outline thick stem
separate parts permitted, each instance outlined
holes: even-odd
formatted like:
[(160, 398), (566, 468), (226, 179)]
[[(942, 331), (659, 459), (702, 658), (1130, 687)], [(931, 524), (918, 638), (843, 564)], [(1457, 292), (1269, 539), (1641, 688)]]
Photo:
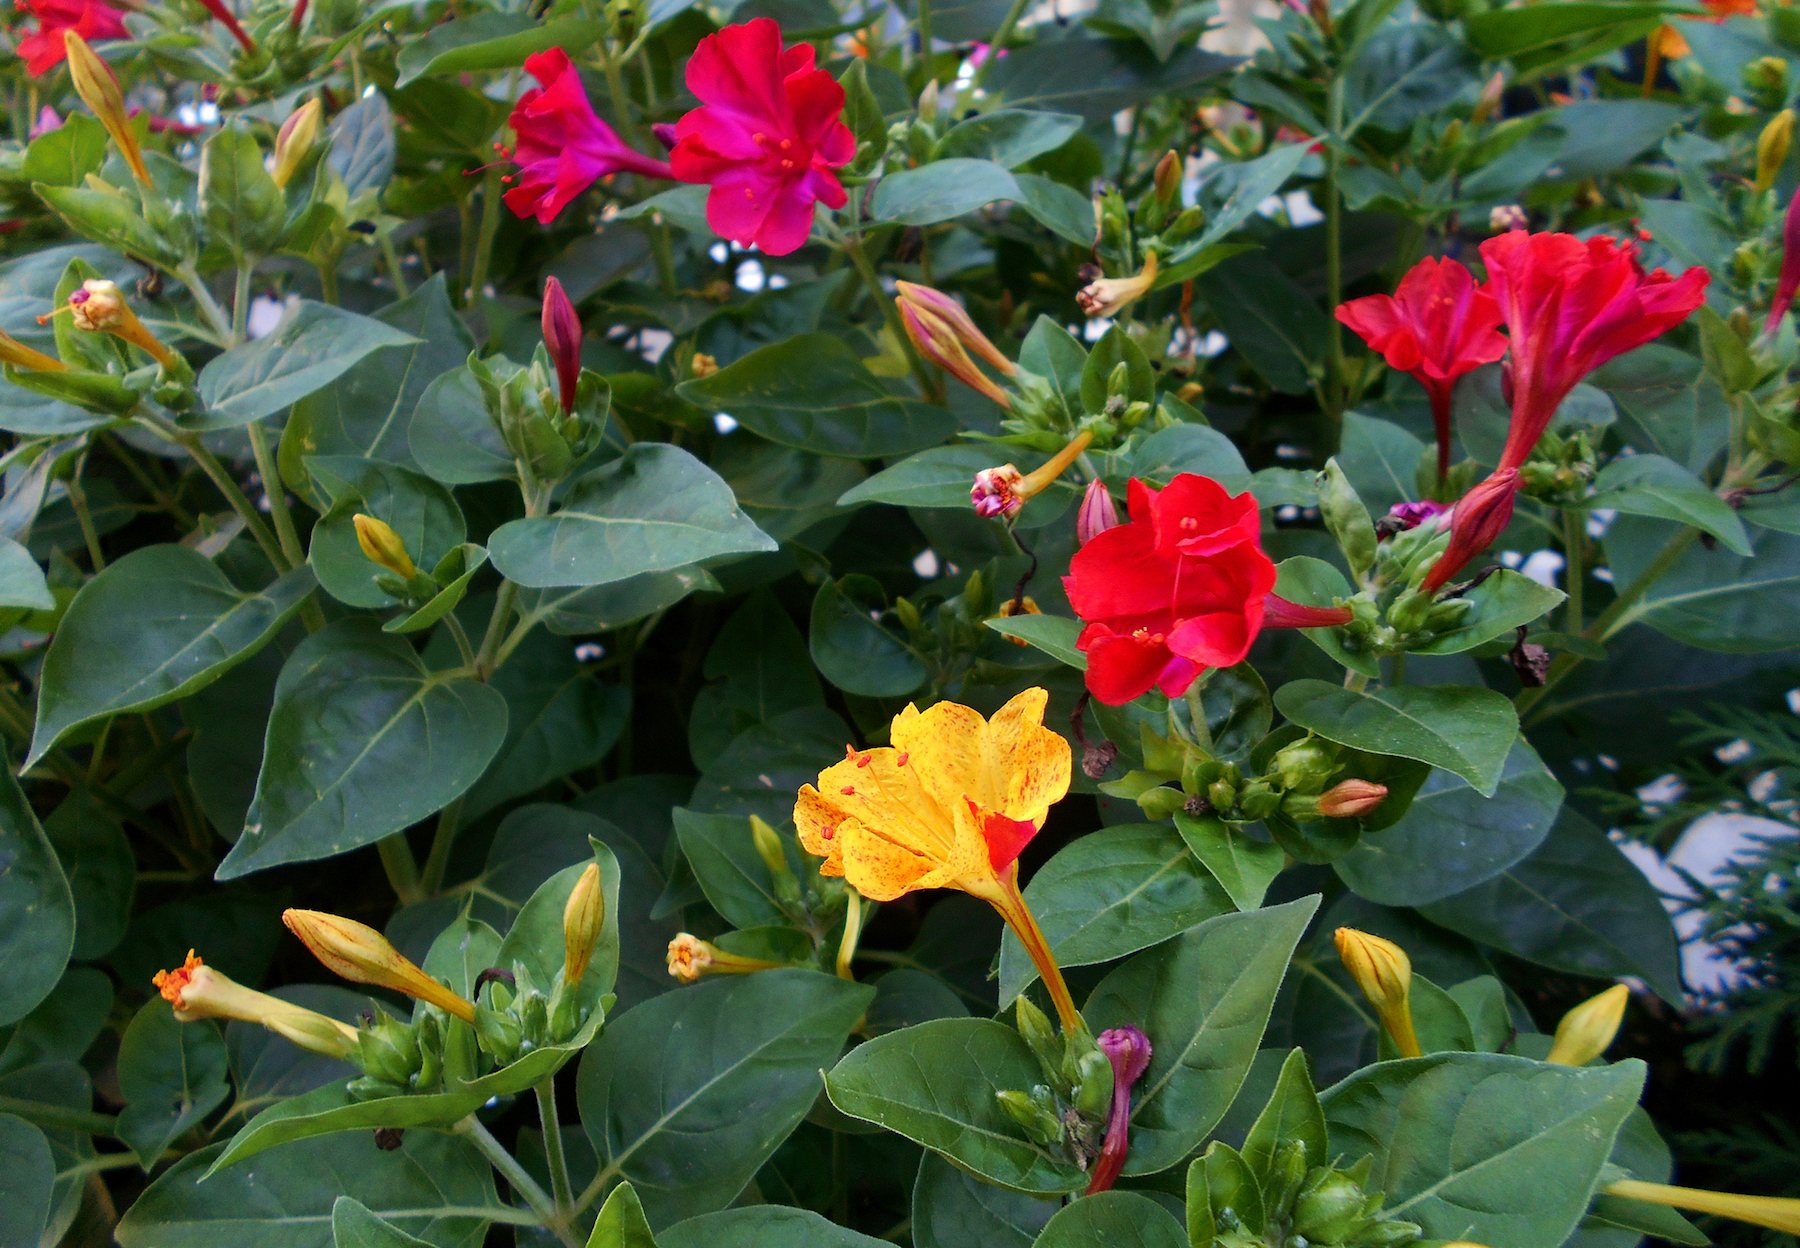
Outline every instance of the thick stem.
[(573, 1192), (562, 1141), (554, 1087), (554, 1076), (549, 1076), (535, 1086), (536, 1095), (555, 1207), (562, 1217), (568, 1216), (573, 1204)]
[(273, 533), (227, 469), (204, 445), (198, 435), (181, 430), (170, 423), (152, 420), (151, 424), (162, 436), (186, 449), (207, 476), (245, 522), (246, 528), (277, 570), (284, 573), (292, 568)]
[(431, 847), (421, 876), (420, 887), (426, 897), (434, 897), (442, 891), (448, 861), (459, 825), (464, 800), (460, 797), (440, 811)]
[(190, 292), (210, 328), (223, 344), (230, 345), (234, 340), (230, 339), (232, 321), (219, 304), (192, 263), (185, 263), (175, 270), (177, 277)]
[(453, 610), (443, 616), (445, 625), (458, 647), (459, 652), (465, 666), (473, 670), (476, 664), (476, 657), (463, 626)]
[(109, 1115), (71, 1109), (61, 1105), (10, 1097), (0, 1097), (0, 1112), (16, 1116), (44, 1129), (78, 1131), (83, 1133), (113, 1136), (117, 1130), (117, 1118)]
[(550, 1230), (569, 1248), (581, 1248), (580, 1242), (557, 1211), (546, 1193), (522, 1166), (472, 1114), (457, 1122), (453, 1130), (469, 1139), (482, 1154), (544, 1221), (546, 1228)]
[(931, 75), (932, 34), (930, 0), (916, 0), (917, 8), (917, 31), (919, 38), (920, 53), (925, 62), (927, 75)]
[(847, 890), (847, 907), (845, 928), (836, 959), (836, 972), (839, 977), (848, 980), (855, 979), (851, 967), (859, 940), (862, 921), (862, 897), (852, 888)]
[(518, 596), (518, 585), (508, 580), (503, 582), (497, 596), (494, 608), (475, 663), (478, 678), (485, 681), (497, 666), (497, 655)]
[(238, 265), (232, 310), (231, 345), (235, 346), (243, 341), (246, 335), (248, 310), (251, 300), (251, 284), (254, 265), (248, 262), (243, 262)]
[(402, 263), (389, 231), (382, 231), (378, 237), (382, 253), (398, 298), (403, 299), (408, 298), (409, 290), (404, 275)]
[(1584, 585), (1586, 572), (1584, 558), (1586, 512), (1575, 508), (1565, 508), (1564, 515), (1565, 590), (1567, 597), (1562, 623), (1564, 632), (1579, 633), (1584, 626)]
[(246, 429), (266, 494), (279, 543), (290, 568), (306, 562), (306, 554), (300, 543), (287, 501), (284, 486), (274, 452), (262, 420), (250, 421)]
[(386, 837), (378, 842), (378, 850), (384, 870), (392, 888), (403, 906), (414, 904), (425, 899), (421, 887), (418, 866), (403, 831)]

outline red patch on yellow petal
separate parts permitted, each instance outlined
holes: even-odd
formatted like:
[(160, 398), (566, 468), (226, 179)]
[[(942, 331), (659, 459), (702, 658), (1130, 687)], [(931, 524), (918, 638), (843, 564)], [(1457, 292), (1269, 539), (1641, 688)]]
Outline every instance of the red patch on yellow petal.
[(965, 798), (976, 820), (987, 849), (990, 865), (996, 873), (1002, 872), (1013, 863), (1038, 830), (1033, 822), (1012, 819), (1002, 814), (985, 810), (972, 799)]

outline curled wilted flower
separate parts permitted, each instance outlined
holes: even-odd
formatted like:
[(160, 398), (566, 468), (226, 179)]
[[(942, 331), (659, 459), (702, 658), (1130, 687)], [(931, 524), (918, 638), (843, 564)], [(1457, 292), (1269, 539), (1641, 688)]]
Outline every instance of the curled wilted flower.
[(1076, 294), (1076, 302), (1086, 316), (1090, 319), (1115, 315), (1126, 306), (1150, 291), (1157, 279), (1158, 263), (1155, 252), (1146, 255), (1143, 267), (1136, 276), (1127, 278), (1101, 278), (1091, 281)]

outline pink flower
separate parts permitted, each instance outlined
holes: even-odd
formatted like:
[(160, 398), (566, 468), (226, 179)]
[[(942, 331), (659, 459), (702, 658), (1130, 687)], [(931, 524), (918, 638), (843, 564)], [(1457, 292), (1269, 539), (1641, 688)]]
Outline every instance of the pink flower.
[(715, 233), (744, 245), (753, 243), (770, 255), (788, 254), (803, 245), (810, 232), (816, 200), (836, 209), (847, 203), (847, 193), (832, 170), (849, 162), (856, 152), (855, 137), (841, 119), (845, 92), (827, 71), (815, 68), (813, 46), (801, 43), (783, 51), (779, 25), (767, 17), (728, 27), (702, 40), (687, 64), (686, 83), (704, 105), (686, 114), (677, 125), (678, 142), (670, 157), (676, 179), (710, 185), (706, 219)]
[(503, 200), (519, 217), (535, 217), (548, 225), (569, 202), (603, 176), (624, 170), (666, 180), (672, 176), (669, 165), (637, 153), (595, 114), (577, 73), (563, 49), (553, 48), (527, 58), (524, 67), (543, 87), (527, 90), (514, 109), (509, 122), (518, 138), (513, 158), (521, 169), (518, 185), (505, 193)]

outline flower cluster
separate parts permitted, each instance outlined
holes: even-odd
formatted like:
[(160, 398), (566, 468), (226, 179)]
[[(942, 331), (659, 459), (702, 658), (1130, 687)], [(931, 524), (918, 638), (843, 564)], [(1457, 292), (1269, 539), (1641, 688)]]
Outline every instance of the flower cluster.
[(1105, 704), (1121, 705), (1156, 687), (1169, 696), (1181, 695), (1203, 670), (1242, 663), (1261, 628), (1324, 627), (1349, 622), (1348, 608), (1309, 608), (1274, 594), (1275, 564), (1261, 548), (1259, 507), (1251, 494), (1230, 495), (1216, 480), (1182, 473), (1160, 492), (1134, 478), (1127, 489), (1131, 523), (1103, 529), (1075, 553), (1064, 585), (1072, 607), (1086, 625), (1076, 645), (1088, 657), (1087, 688)]
[(565, 52), (556, 47), (527, 59), (524, 67), (542, 85), (523, 94), (509, 121), (517, 137), (518, 183), (503, 196), (515, 214), (548, 223), (599, 178), (622, 172), (708, 185), (707, 221), (716, 234), (775, 256), (790, 253), (805, 243), (811, 231), (815, 203), (842, 208), (848, 196), (834, 171), (855, 156), (855, 137), (842, 120), (844, 89), (826, 70), (816, 67), (813, 46), (803, 43), (784, 49), (778, 23), (766, 17), (726, 28), (702, 40), (686, 64), (686, 85), (702, 102), (666, 134), (661, 126), (657, 136), (673, 144), (668, 163), (640, 154), (595, 114), (577, 71)]

